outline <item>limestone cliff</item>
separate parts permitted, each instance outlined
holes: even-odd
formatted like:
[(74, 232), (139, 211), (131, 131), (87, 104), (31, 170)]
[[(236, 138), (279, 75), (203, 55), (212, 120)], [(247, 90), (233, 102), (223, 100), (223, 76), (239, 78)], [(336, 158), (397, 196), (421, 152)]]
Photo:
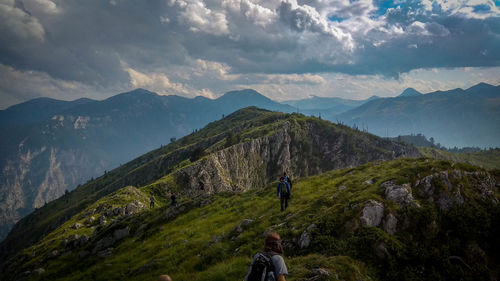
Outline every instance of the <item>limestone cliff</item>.
[(281, 124), (276, 132), (270, 135), (248, 140), (215, 152), (191, 165), (174, 172), (175, 181), (180, 191), (193, 195), (200, 193), (214, 193), (233, 190), (247, 190), (253, 187), (260, 187), (278, 179), (284, 171), (293, 178), (304, 177), (321, 173), (329, 170), (357, 166), (364, 163), (377, 160), (390, 160), (399, 157), (416, 157), (420, 155), (414, 147), (396, 143), (371, 136), (360, 132), (354, 134), (349, 130), (342, 129), (327, 123), (310, 120), (299, 123), (294, 120), (290, 120)]

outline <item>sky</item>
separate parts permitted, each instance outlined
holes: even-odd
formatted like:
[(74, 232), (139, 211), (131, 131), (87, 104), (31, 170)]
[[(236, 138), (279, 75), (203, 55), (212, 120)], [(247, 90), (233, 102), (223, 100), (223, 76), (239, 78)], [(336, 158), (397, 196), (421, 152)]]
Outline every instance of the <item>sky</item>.
[(271, 98), (279, 101), (317, 96), (363, 99), (373, 96), (396, 96), (409, 86), (424, 93), (461, 87), (465, 89), (480, 82), (500, 85), (500, 1), (473, 0), (469, 1), (425, 0), (418, 1), (280, 0), (220, 0), (216, 1), (186, 0), (85, 0), (0, 0), (0, 109), (38, 97), (72, 100), (83, 97), (101, 99), (140, 87), (165, 95), (217, 97), (230, 90), (252, 88)]

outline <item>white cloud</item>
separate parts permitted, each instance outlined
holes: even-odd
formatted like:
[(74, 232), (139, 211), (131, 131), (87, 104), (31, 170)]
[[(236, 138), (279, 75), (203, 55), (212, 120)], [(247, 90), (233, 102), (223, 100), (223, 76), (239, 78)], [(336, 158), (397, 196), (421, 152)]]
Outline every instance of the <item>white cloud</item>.
[(355, 43), (350, 33), (348, 33), (335, 26), (325, 17), (320, 14), (314, 7), (306, 5), (298, 5), (295, 0), (282, 1), (278, 8), (280, 17), (281, 20), (293, 29), (300, 32), (304, 31), (308, 31), (316, 33), (320, 33), (331, 36), (339, 42), (346, 50), (351, 51), (355, 48)]
[(264, 83), (279, 84), (308, 84), (312, 85), (317, 84), (325, 84), (326, 82), (322, 76), (313, 74), (305, 73), (307, 74), (279, 74), (261, 75), (264, 79)]
[(437, 36), (442, 37), (446, 36), (450, 34), (449, 30), (444, 27), (444, 26), (437, 23), (433, 22), (424, 23), (419, 21), (414, 21), (407, 29), (408, 32), (420, 35), (429, 36)]
[(222, 7), (226, 8), (230, 12), (244, 16), (247, 21), (259, 26), (264, 27), (276, 21), (277, 16), (276, 12), (271, 9), (262, 6), (254, 3), (248, 0), (222, 0)]
[(178, 16), (178, 21), (189, 27), (190, 30), (194, 32), (203, 32), (215, 35), (223, 35), (229, 33), (228, 24), (225, 14), (221, 12), (210, 10), (212, 9), (207, 8), (204, 2), (199, 0), (174, 0), (170, 2), (173, 5), (177, 5), (181, 10)]
[(23, 0), (24, 7), (32, 14), (37, 15), (44, 14), (49, 15), (53, 15), (57, 14), (61, 12), (60, 8), (52, 1), (48, 0)]
[(20, 39), (30, 39), (34, 38), (39, 41), (43, 41), (44, 39), (45, 31), (38, 19), (32, 16), (16, 6), (14, 0), (3, 0), (0, 4), (0, 32), (3, 36), (8, 35), (13, 36)]
[(175, 94), (188, 95), (190, 92), (180, 83), (175, 83), (171, 82), (165, 74), (161, 73), (150, 73), (146, 74), (133, 69), (129, 67), (125, 67), (124, 70), (129, 73), (130, 79), (130, 83), (133, 88), (144, 88), (151, 91), (155, 92), (159, 94), (168, 95)]
[(219, 80), (228, 81), (238, 79), (241, 75), (234, 74), (230, 74), (231, 67), (226, 64), (213, 61), (209, 61), (200, 59), (197, 59), (193, 73), (197, 76), (201, 76), (212, 77)]

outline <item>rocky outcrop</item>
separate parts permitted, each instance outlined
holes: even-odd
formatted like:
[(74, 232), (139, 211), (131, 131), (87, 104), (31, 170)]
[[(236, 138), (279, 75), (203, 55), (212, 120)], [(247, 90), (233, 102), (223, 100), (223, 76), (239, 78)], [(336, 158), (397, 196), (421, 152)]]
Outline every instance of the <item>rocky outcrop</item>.
[(384, 214), (384, 209), (385, 209), (383, 204), (377, 201), (373, 200), (370, 200), (365, 203), (364, 209), (363, 207), (362, 212), (360, 219), (362, 225), (367, 226), (376, 226), (380, 225), (381, 222)]
[(479, 199), (492, 201), (498, 203), (496, 198), (494, 195), (494, 190), (496, 182), (494, 178), (489, 174), (485, 172), (471, 172), (456, 170), (452, 171), (444, 171), (424, 177), (416, 181), (414, 185), (418, 195), (429, 202), (436, 202), (441, 210), (447, 210), (454, 204), (462, 205), (466, 199), (464, 194), (465, 184), (466, 184), (473, 188), (475, 192), (471, 195)]
[[(271, 135), (249, 140), (216, 152), (190, 166), (181, 169), (175, 173), (176, 183), (187, 193), (191, 195), (200, 194), (209, 194), (224, 191), (247, 190), (254, 187), (263, 186), (274, 180), (285, 171), (293, 178), (317, 174), (327, 170), (356, 166), (373, 160), (393, 159), (397, 157), (418, 156), (418, 152), (414, 147), (398, 144), (373, 137), (350, 135), (335, 127), (319, 128), (317, 124), (307, 123), (300, 127), (290, 122), (285, 122)], [(306, 143), (310, 144), (311, 148), (303, 147)]]
[(4, 194), (0, 199), (0, 241), (5, 237), (12, 226), (20, 219), (36, 208), (42, 207), (47, 203), (64, 195), (66, 190), (71, 190), (81, 183), (95, 175), (99, 171), (104, 170), (105, 163), (93, 163), (93, 161), (85, 151), (77, 149), (73, 150), (64, 150), (53, 147), (44, 146), (37, 148), (30, 148), (25, 145), (20, 144), (17, 152), (7, 159), (2, 159), (4, 163), (0, 171), (0, 194)]

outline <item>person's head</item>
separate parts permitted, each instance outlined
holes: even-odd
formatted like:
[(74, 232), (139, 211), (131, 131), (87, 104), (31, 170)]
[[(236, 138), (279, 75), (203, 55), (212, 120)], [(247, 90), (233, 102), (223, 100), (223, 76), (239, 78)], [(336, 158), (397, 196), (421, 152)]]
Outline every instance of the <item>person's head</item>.
[(172, 281), (171, 277), (169, 275), (163, 274), (165, 275), (161, 275), (158, 277), (158, 281)]
[(285, 173), (284, 171), (283, 176), (286, 177), (286, 172)]
[(281, 254), (283, 254), (283, 248), (281, 244), (281, 239), (278, 233), (274, 232), (270, 232), (266, 237), (265, 242), (265, 246), (264, 251), (270, 251), (275, 252)]

